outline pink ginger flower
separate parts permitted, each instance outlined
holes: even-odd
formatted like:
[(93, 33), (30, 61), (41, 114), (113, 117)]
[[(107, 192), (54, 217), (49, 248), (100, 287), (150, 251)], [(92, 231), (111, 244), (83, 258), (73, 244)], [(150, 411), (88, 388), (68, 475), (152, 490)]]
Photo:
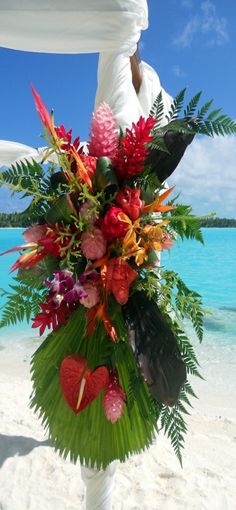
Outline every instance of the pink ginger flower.
[(109, 384), (106, 392), (103, 398), (103, 405), (107, 419), (114, 424), (122, 415), (124, 410), (126, 396), (122, 388), (119, 383), (117, 372), (113, 372), (110, 376)]
[(88, 281), (89, 282), (83, 284), (83, 290), (87, 295), (88, 296), (80, 298), (80, 303), (87, 308), (91, 308), (97, 304), (100, 300), (100, 295), (98, 287), (96, 283), (91, 281), (90, 282)]
[(95, 156), (98, 158), (103, 156), (107, 156), (111, 159), (115, 158), (117, 154), (118, 138), (118, 131), (115, 118), (108, 104), (102, 102), (93, 115), (91, 125), (90, 141), (89, 146), (89, 152), (90, 156)]
[(94, 260), (98, 259), (104, 256), (106, 252), (107, 244), (106, 240), (102, 231), (97, 227), (93, 227), (91, 231), (83, 233), (81, 237), (81, 248), (82, 252), (87, 259)]

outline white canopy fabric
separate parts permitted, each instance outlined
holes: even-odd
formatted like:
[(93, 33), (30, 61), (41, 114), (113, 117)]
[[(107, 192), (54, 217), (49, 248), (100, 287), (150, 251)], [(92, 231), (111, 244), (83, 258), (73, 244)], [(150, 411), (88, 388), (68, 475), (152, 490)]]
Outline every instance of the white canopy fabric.
[(148, 12), (146, 0), (0, 0), (0, 46), (28, 51), (56, 53), (88, 53), (110, 51), (133, 54), (140, 36), (140, 31), (146, 29), (148, 25)]
[[(131, 126), (132, 122), (136, 122), (141, 115), (148, 117), (152, 105), (159, 92), (162, 91), (164, 107), (167, 113), (172, 99), (161, 86), (158, 75), (150, 66), (143, 62), (139, 65), (142, 76), (142, 86), (137, 95), (132, 83), (132, 75), (129, 57), (135, 53), (142, 29), (146, 29), (148, 25), (148, 13), (146, 0), (66, 0), (20, 0), (0, 0), (0, 46), (21, 50), (32, 51), (63, 53), (75, 53), (100, 52), (98, 71), (98, 83), (95, 104), (96, 108), (103, 100), (109, 104), (117, 120), (117, 124), (123, 129)], [(39, 162), (42, 158), (42, 149), (38, 150), (21, 144), (2, 140), (0, 144), (0, 166), (10, 165), (19, 159), (35, 158)]]

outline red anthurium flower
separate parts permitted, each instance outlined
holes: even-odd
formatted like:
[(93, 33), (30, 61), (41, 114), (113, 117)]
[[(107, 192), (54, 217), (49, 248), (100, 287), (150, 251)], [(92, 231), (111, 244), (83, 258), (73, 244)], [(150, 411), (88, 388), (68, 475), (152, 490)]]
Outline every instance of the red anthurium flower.
[(134, 189), (128, 186), (126, 186), (116, 194), (116, 202), (130, 218), (134, 221), (139, 217), (140, 211), (143, 207), (144, 207), (145, 203), (144, 201), (140, 199), (140, 194), (141, 190), (138, 188)]
[(73, 354), (66, 357), (62, 362), (60, 369), (60, 384), (64, 398), (70, 407), (76, 414), (80, 412), (96, 399), (99, 395), (109, 384), (109, 373), (107, 367), (101, 366), (92, 371), (90, 369), (87, 363), (87, 359), (76, 354)]
[(106, 290), (112, 292), (117, 301), (123, 306), (128, 300), (130, 286), (137, 277), (138, 273), (130, 267), (128, 263), (120, 257), (110, 259), (107, 264), (107, 268), (105, 277), (106, 279)]

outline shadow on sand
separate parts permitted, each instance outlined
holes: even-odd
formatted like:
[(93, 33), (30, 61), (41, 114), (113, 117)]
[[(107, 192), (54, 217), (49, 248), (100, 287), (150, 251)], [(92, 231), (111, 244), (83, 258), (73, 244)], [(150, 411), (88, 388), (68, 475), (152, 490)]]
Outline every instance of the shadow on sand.
[(5, 460), (10, 457), (19, 456), (24, 456), (28, 454), (35, 448), (42, 446), (50, 446), (50, 442), (48, 440), (42, 441), (38, 441), (34, 439), (29, 437), (19, 436), (13, 436), (0, 434), (0, 468)]

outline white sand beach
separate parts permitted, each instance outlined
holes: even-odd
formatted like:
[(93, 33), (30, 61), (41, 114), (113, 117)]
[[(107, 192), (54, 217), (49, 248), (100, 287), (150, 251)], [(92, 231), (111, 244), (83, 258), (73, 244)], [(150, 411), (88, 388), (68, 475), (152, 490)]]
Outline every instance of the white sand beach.
[[(232, 510), (236, 508), (236, 414), (235, 391), (235, 348), (227, 349), (223, 345), (219, 347), (216, 357), (213, 346), (207, 345), (200, 347), (200, 357), (202, 361), (203, 374), (208, 381), (195, 381), (194, 387), (200, 398), (196, 401), (192, 416), (188, 417), (189, 431), (183, 456), (183, 470), (179, 465), (168, 440), (160, 434), (155, 443), (150, 449), (141, 455), (133, 457), (125, 463), (118, 465), (114, 488), (113, 509), (118, 510), (206, 510)], [(29, 368), (30, 356), (40, 341), (26, 336), (19, 341), (1, 342), (0, 355), (0, 510), (83, 510), (85, 506), (84, 487), (80, 473), (80, 466), (61, 459), (48, 444), (46, 435), (39, 421), (28, 406), (31, 387)]]

